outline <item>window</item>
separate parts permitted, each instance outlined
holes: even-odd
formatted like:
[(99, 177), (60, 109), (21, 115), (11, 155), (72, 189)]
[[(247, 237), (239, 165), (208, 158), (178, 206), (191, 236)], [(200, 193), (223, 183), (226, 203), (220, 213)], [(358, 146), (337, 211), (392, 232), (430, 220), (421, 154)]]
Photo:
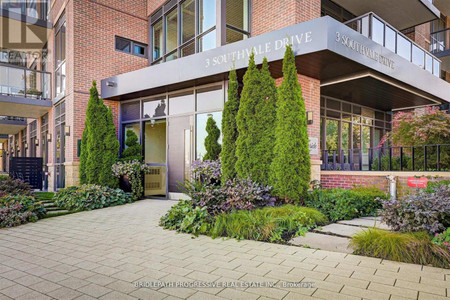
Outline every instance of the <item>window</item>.
[(139, 42), (134, 41), (124, 38), (117, 36), (115, 38), (115, 50), (122, 52), (131, 54), (142, 57), (146, 57), (147, 47), (147, 45)]
[(55, 89), (55, 94), (57, 98), (62, 98), (65, 94), (65, 87), (66, 87), (65, 83), (66, 69), (65, 65), (66, 59), (66, 26), (65, 15), (63, 15), (57, 23), (55, 33), (55, 82), (56, 80)]
[[(152, 64), (157, 64), (163, 62), (172, 60), (215, 48), (217, 46), (218, 34), (216, 30), (216, 11), (217, 9), (215, 0), (173, 0), (167, 2), (150, 17), (152, 38)], [(249, 20), (250, 4), (250, 0), (226, 0), (226, 28), (223, 29), (226, 36), (226, 43), (230, 43), (245, 39), (250, 36), (250, 24)]]
[(190, 92), (186, 92), (169, 96), (169, 114), (172, 115), (185, 113), (194, 112), (195, 108), (195, 102), (194, 95), (192, 91), (188, 91)]
[(226, 40), (227, 44), (231, 43), (248, 38), (250, 36), (249, 27), (249, 0), (227, 0), (226, 9)]

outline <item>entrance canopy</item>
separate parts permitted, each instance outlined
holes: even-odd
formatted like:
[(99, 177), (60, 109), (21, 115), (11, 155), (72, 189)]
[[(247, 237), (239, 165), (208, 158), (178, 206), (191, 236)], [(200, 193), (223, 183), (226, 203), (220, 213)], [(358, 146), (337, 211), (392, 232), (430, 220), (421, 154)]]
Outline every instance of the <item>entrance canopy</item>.
[(450, 84), (352, 29), (327, 16), (265, 34), (186, 57), (115, 76), (102, 80), (102, 98), (114, 100), (126, 100), (226, 79), (233, 66), (237, 69), (240, 76), (245, 72), (250, 54), (254, 51), (256, 63), (260, 64), (265, 56), (269, 60), (272, 75), (276, 78), (282, 77), (282, 62), (286, 44), (291, 44), (296, 56), (297, 71), (301, 74), (321, 80), (321, 94), (337, 97), (344, 100), (386, 110), (450, 102)]

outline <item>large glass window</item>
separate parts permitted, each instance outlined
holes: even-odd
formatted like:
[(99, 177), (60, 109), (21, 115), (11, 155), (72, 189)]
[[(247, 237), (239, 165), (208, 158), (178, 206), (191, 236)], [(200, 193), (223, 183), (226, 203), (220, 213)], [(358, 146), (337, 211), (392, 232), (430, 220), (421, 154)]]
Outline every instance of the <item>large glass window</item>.
[(66, 27), (65, 16), (63, 15), (58, 22), (56, 27), (55, 40), (55, 85), (55, 91), (56, 97), (61, 97), (65, 95), (65, 89), (66, 85), (65, 84), (66, 70), (65, 66), (66, 58)]
[(205, 88), (197, 90), (197, 111), (203, 111), (219, 109), (223, 109), (224, 103), (224, 96), (222, 86), (215, 86), (213, 87)]
[(152, 42), (153, 48), (153, 60), (155, 61), (161, 58), (162, 51), (163, 39), (164, 38), (162, 20), (157, 21), (152, 27), (152, 34), (153, 38)]
[(190, 40), (195, 37), (195, 1), (193, 0), (185, 0), (181, 5), (181, 16), (182, 20), (181, 25), (182, 25), (181, 29), (182, 35), (182, 43), (184, 43)]
[(143, 103), (143, 118), (152, 118), (163, 117), (167, 115), (167, 110), (166, 99), (167, 98), (163, 97), (162, 98), (154, 99), (147, 101)]
[[(125, 142), (127, 138), (127, 133), (128, 131), (132, 131), (136, 134), (138, 138), (138, 142), (139, 142), (140, 132), (140, 127), (139, 123), (129, 123), (131, 124), (126, 124), (124, 127), (124, 132), (123, 130), (124, 138), (124, 142)], [(124, 146), (124, 150), (125, 149), (129, 147), (124, 143), (123, 148)]]
[(227, 0), (226, 7), (226, 22), (227, 26), (226, 33), (226, 40), (227, 44), (231, 43), (248, 38), (250, 36), (249, 27), (249, 0)]
[(169, 96), (169, 114), (172, 115), (185, 113), (194, 112), (195, 108), (195, 104), (194, 93), (191, 91), (188, 92), (172, 95)]
[(178, 44), (177, 40), (178, 38), (178, 10), (174, 9), (165, 17), (166, 23), (166, 47), (165, 54), (169, 53), (177, 48)]
[[(207, 137), (206, 126), (209, 117), (212, 117), (216, 123), (217, 127), (221, 130), (222, 116), (222, 112), (212, 112), (214, 113), (197, 114), (196, 117), (196, 159), (202, 159), (206, 152), (205, 145), (204, 145), (206, 137)], [(218, 142), (222, 145), (222, 132)]]
[(199, 10), (199, 15), (198, 19), (199, 25), (199, 33), (202, 33), (206, 31), (215, 26), (216, 20), (216, 1), (214, 0), (198, 0)]

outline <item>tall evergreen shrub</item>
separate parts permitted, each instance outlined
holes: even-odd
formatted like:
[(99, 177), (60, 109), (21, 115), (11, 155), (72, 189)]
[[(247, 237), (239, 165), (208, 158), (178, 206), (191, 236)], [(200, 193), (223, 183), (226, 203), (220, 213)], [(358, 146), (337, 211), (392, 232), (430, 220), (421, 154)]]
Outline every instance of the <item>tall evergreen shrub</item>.
[(83, 184), (92, 184), (105, 185), (113, 187), (117, 186), (117, 181), (113, 177), (111, 169), (112, 164), (118, 159), (119, 144), (116, 137), (116, 132), (111, 111), (105, 106), (102, 100), (99, 96), (95, 81), (93, 81), (93, 85), (90, 90), (90, 95), (86, 115), (85, 128), (83, 132), (80, 162), (80, 182)]
[(206, 138), (204, 143), (206, 152), (205, 157), (204, 155), (203, 160), (214, 160), (218, 159), (221, 152), (221, 146), (218, 141), (220, 137), (220, 131), (215, 121), (212, 116), (209, 116), (207, 121), (206, 130), (208, 134)]
[(128, 147), (122, 151), (122, 161), (130, 161), (137, 160), (142, 161), (142, 145), (139, 144), (138, 136), (136, 134), (133, 130), (127, 130), (126, 133), (125, 145)]
[(244, 83), (239, 110), (237, 117), (237, 124), (239, 135), (237, 141), (236, 155), (237, 157), (236, 168), (238, 177), (243, 178), (249, 177), (253, 180), (260, 183), (265, 184), (269, 183), (270, 169), (270, 165), (273, 158), (274, 132), (274, 128), (276, 116), (275, 104), (276, 100), (276, 85), (274, 80), (270, 74), (267, 59), (264, 59), (261, 71), (256, 68), (253, 53), (250, 58), (248, 70), (244, 76)]
[(299, 202), (308, 190), (311, 174), (311, 169), (308, 143), (307, 124), (305, 106), (301, 88), (298, 80), (294, 54), (291, 46), (287, 46), (283, 62), (283, 73), (284, 79), (278, 90), (277, 114), (275, 134), (275, 139), (274, 159), (271, 166), (271, 181), (273, 185), (275, 195), (286, 200)]
[(238, 133), (236, 119), (238, 113), (240, 100), (238, 94), (238, 84), (236, 70), (234, 69), (230, 71), (228, 87), (228, 99), (224, 107), (222, 119), (222, 123), (223, 143), (221, 155), (222, 171), (222, 177), (224, 181), (235, 178), (236, 176), (236, 142), (238, 137)]

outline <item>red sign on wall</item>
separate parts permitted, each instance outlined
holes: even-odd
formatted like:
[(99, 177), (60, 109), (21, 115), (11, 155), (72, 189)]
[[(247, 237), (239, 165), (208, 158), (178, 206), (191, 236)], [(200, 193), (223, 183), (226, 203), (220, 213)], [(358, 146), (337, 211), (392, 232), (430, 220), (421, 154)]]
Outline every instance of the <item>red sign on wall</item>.
[(408, 177), (407, 183), (409, 188), (410, 187), (424, 188), (428, 187), (427, 186), (428, 179), (425, 177), (418, 178), (414, 177)]

